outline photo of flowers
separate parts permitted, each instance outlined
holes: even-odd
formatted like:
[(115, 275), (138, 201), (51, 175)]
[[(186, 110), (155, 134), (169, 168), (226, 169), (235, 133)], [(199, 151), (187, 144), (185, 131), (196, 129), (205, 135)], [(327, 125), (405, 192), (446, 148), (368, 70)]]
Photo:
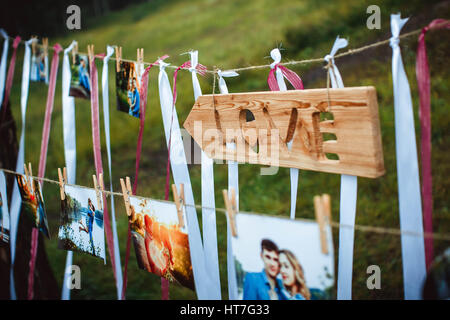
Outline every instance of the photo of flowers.
[(46, 235), (49, 239), (50, 237), (47, 219), (44, 202), (39, 181), (32, 178), (27, 179), (26, 175), (16, 175), (18, 185), (22, 201), (22, 205), (21, 214), (22, 214), (33, 223), (33, 225)]
[(139, 198), (130, 196), (131, 212), (131, 216), (129, 216), (129, 221), (138, 264), (140, 268), (165, 278), (172, 282), (178, 283), (193, 290), (195, 289), (192, 268), (188, 235), (188, 229), (186, 223), (183, 228), (179, 228), (176, 204), (150, 200), (143, 200)]
[(333, 245), (330, 226), (327, 229), (327, 236), (328, 254), (322, 253), (321, 248), (319, 227), (317, 223), (312, 221), (306, 221), (292, 220), (284, 218), (238, 213), (236, 217), (237, 237), (232, 237), (232, 247), (235, 265), (236, 281), (238, 290), (237, 295), (241, 300), (313, 300), (332, 299), (334, 295), (333, 291), (334, 281), (334, 262)]
[(90, 99), (90, 93), (91, 91), (89, 75), (90, 71), (89, 66), (88, 56), (76, 53), (75, 58), (75, 63), (71, 65), (71, 79), (69, 95), (75, 97), (79, 98)]
[(100, 258), (105, 259), (105, 245), (104, 232), (103, 211), (98, 209), (96, 190), (88, 188), (69, 186), (65, 186), (65, 199), (61, 201), (61, 220), (58, 235), (59, 240), (58, 247), (60, 249), (83, 252)]
[(136, 65), (134, 62), (120, 61), (120, 70), (116, 74), (116, 85), (117, 105), (117, 109), (120, 111), (125, 112), (137, 118), (141, 117), (140, 116), (140, 80), (137, 74), (136, 69)]

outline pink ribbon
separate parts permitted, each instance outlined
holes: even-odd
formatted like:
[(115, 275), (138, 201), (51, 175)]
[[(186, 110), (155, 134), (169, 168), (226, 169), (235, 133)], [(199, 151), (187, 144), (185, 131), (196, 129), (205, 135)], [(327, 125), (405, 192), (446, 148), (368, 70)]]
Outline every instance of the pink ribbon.
[[(46, 163), (48, 147), (49, 136), (51, 125), (51, 116), (53, 111), (56, 80), (59, 63), (59, 52), (63, 49), (58, 43), (53, 47), (54, 51), (52, 60), (48, 92), (47, 101), (42, 135), (40, 156), (38, 173), (38, 177), (42, 178), (45, 174)], [(29, 265), (28, 284), (28, 300), (32, 300), (34, 296), (34, 273), (37, 254), (39, 232), (38, 228), (33, 228), (32, 230), (31, 249)]]
[(17, 48), (21, 40), (22, 39), (18, 36), (14, 39), (13, 46), (14, 49), (11, 57), (10, 64), (8, 70), (5, 89), (4, 98), (2, 104), (3, 111), (2, 114), (2, 123), (6, 114), (6, 108), (8, 104), (11, 90), (14, 76), (15, 65), (17, 52)]
[[(138, 176), (140, 160), (142, 148), (142, 142), (144, 127), (146, 107), (147, 106), (148, 84), (148, 77), (150, 69), (154, 66), (158, 64), (158, 61), (166, 59), (169, 56), (165, 55), (157, 60), (144, 70), (141, 79), (140, 104), (140, 125), (137, 146), (136, 155), (135, 176), (132, 193), (136, 195), (137, 188)], [(131, 230), (129, 225), (128, 227), (128, 232), (125, 261), (123, 281), (121, 299), (124, 300), (126, 292), (127, 284), (127, 275), (129, 256), (130, 252), (131, 238)]]
[(28, 300), (32, 300), (34, 296), (34, 276), (35, 264), (37, 255), (37, 251), (39, 235), (39, 229), (34, 227), (32, 229), (31, 247), (30, 254), (31, 254), (29, 264), (28, 285), (27, 298)]
[[(430, 90), (430, 78), (428, 62), (426, 50), (425, 35), (427, 31), (435, 29), (450, 29), (450, 21), (442, 19), (435, 19), (427, 26), (423, 28), (421, 34), (419, 35), (416, 62), (416, 74), (418, 86), (420, 101), (419, 117), (421, 126), (421, 153), (422, 175), (422, 191), (424, 222), (424, 232), (429, 233), (433, 232), (432, 221), (433, 201), (432, 196), (431, 150), (431, 143)], [(425, 240), (426, 265), (428, 270), (434, 260), (433, 238), (427, 237)]]
[(304, 89), (303, 83), (300, 77), (293, 71), (289, 69), (278, 63), (277, 65), (276, 63), (274, 68), (270, 70), (267, 81), (270, 89), (272, 91), (278, 91), (280, 90), (276, 79), (275, 73), (278, 67), (280, 69), (284, 76), (291, 84), (295, 89), (300, 90)]
[[(91, 99), (91, 108), (92, 128), (92, 132), (94, 155), (94, 159), (97, 176), (104, 172), (103, 170), (101, 154), (100, 133), (98, 100), (98, 79), (97, 70), (95, 62), (95, 56), (90, 62)], [(111, 227), (106, 198), (106, 196), (103, 192), (103, 212), (105, 228), (105, 232), (108, 246), (108, 250), (115, 279), (117, 280), (115, 265), (115, 260), (113, 238), (111, 231)], [(102, 55), (96, 55), (100, 57)]]
[(47, 100), (44, 122), (41, 144), (39, 167), (38, 176), (40, 177), (44, 177), (45, 173), (48, 146), (49, 136), (51, 124), (51, 118), (53, 110), (54, 104), (54, 99), (56, 83), (56, 79), (58, 70), (59, 62), (59, 52), (63, 49), (58, 43), (53, 46), (54, 52), (51, 67)]
[[(140, 106), (140, 128), (138, 138), (137, 148), (136, 155), (136, 162), (135, 179), (132, 192), (136, 195), (138, 176), (140, 159), (142, 147), (142, 140), (144, 127), (146, 106), (147, 105), (148, 85), (148, 75), (150, 70), (153, 66), (158, 64), (158, 61), (166, 59), (169, 56), (165, 55), (156, 61), (146, 68), (141, 78)], [(127, 284), (127, 275), (129, 256), (130, 252), (131, 238), (131, 230), (129, 225), (128, 228), (128, 232), (126, 252), (124, 271), (122, 290), (122, 300), (124, 300), (126, 292)]]

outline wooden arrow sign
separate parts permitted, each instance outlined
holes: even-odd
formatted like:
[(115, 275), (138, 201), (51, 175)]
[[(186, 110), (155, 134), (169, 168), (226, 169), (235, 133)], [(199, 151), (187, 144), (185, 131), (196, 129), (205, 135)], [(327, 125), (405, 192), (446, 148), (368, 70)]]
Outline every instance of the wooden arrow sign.
[(286, 167), (375, 178), (385, 174), (376, 93), (375, 87), (351, 87), (339, 89), (328, 89), (292, 90), (281, 92), (264, 92), (206, 95), (198, 98), (185, 122), (184, 127), (209, 157), (215, 159), (231, 160), (256, 164)]

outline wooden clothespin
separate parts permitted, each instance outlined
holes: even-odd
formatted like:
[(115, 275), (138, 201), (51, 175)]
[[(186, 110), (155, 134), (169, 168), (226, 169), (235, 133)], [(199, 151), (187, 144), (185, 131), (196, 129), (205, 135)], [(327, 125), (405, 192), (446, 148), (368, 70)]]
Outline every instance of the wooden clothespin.
[(237, 231), (235, 218), (236, 212), (237, 214), (236, 197), (235, 190), (231, 188), (231, 200), (228, 195), (228, 192), (225, 188), (223, 191), (223, 195), (226, 209), (230, 224), (231, 231), (233, 237), (237, 237)]
[(73, 65), (74, 64), (76, 63), (76, 56), (78, 53), (78, 44), (76, 41), (72, 50)]
[(43, 38), (42, 40), (42, 44), (44, 53), (44, 57), (47, 57), (48, 55), (48, 38)]
[(87, 47), (89, 59), (89, 62), (93, 61), (94, 57), (94, 45), (92, 44), (90, 45), (87, 46)]
[(32, 52), (33, 56), (37, 55), (36, 54), (36, 49), (38, 40), (37, 36), (32, 36), (31, 38), (36, 40), (31, 42)]
[(60, 190), (61, 200), (65, 200), (65, 185), (67, 182), (67, 180), (66, 167), (63, 168), (63, 173), (62, 173), (60, 168), (58, 168), (58, 175), (60, 187)]
[(32, 179), (31, 181), (32, 172), (31, 163), (29, 163), (28, 169), (25, 163), (24, 166), (24, 171), (26, 178), (26, 183), (31, 193), (32, 189), (33, 191), (32, 184)]
[(331, 219), (331, 214), (330, 197), (328, 194), (324, 194), (321, 196), (314, 196), (314, 206), (316, 219), (319, 226), (321, 246), (321, 250), (323, 254), (328, 254), (328, 246), (326, 230), (326, 226)]
[(137, 51), (137, 62), (136, 71), (139, 78), (141, 75), (141, 71), (143, 63), (144, 58), (143, 57), (144, 53), (144, 49), (142, 48), (138, 48)]
[(116, 71), (119, 72), (120, 70), (120, 64), (122, 57), (122, 47), (117, 47), (116, 45), (115, 49), (116, 57)]
[(126, 210), (127, 216), (131, 217), (131, 206), (130, 202), (129, 197), (132, 193), (130, 178), (128, 177), (126, 177), (126, 185), (122, 177), (120, 180), (124, 201), (125, 206)]
[(178, 195), (177, 189), (175, 184), (172, 184), (172, 188), (174, 200), (175, 204), (176, 204), (178, 217), (179, 225), (180, 228), (183, 228), (185, 224), (184, 225), (183, 210), (183, 206), (185, 205), (184, 190), (184, 184), (180, 184), (180, 192)]
[(98, 183), (96, 175), (93, 175), (93, 177), (94, 187), (96, 191), (97, 203), (99, 210), (103, 210), (102, 207), (102, 194), (103, 188), (102, 190), (103, 182), (103, 177), (101, 173), (99, 176), (99, 181)]
[(329, 223), (331, 222), (331, 199), (329, 194), (322, 194), (322, 202), (325, 214), (325, 216), (327, 220), (326, 222)]

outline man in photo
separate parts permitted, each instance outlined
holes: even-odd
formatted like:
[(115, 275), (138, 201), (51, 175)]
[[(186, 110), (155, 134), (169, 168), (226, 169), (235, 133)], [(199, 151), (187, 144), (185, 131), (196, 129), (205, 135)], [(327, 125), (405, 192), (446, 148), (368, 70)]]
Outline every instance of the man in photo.
[(254, 273), (247, 273), (244, 279), (243, 300), (286, 300), (287, 298), (283, 292), (284, 290), (281, 280), (277, 278), (280, 270), (278, 247), (274, 242), (268, 239), (263, 239), (261, 242), (261, 258), (264, 264), (264, 268), (262, 272)]

